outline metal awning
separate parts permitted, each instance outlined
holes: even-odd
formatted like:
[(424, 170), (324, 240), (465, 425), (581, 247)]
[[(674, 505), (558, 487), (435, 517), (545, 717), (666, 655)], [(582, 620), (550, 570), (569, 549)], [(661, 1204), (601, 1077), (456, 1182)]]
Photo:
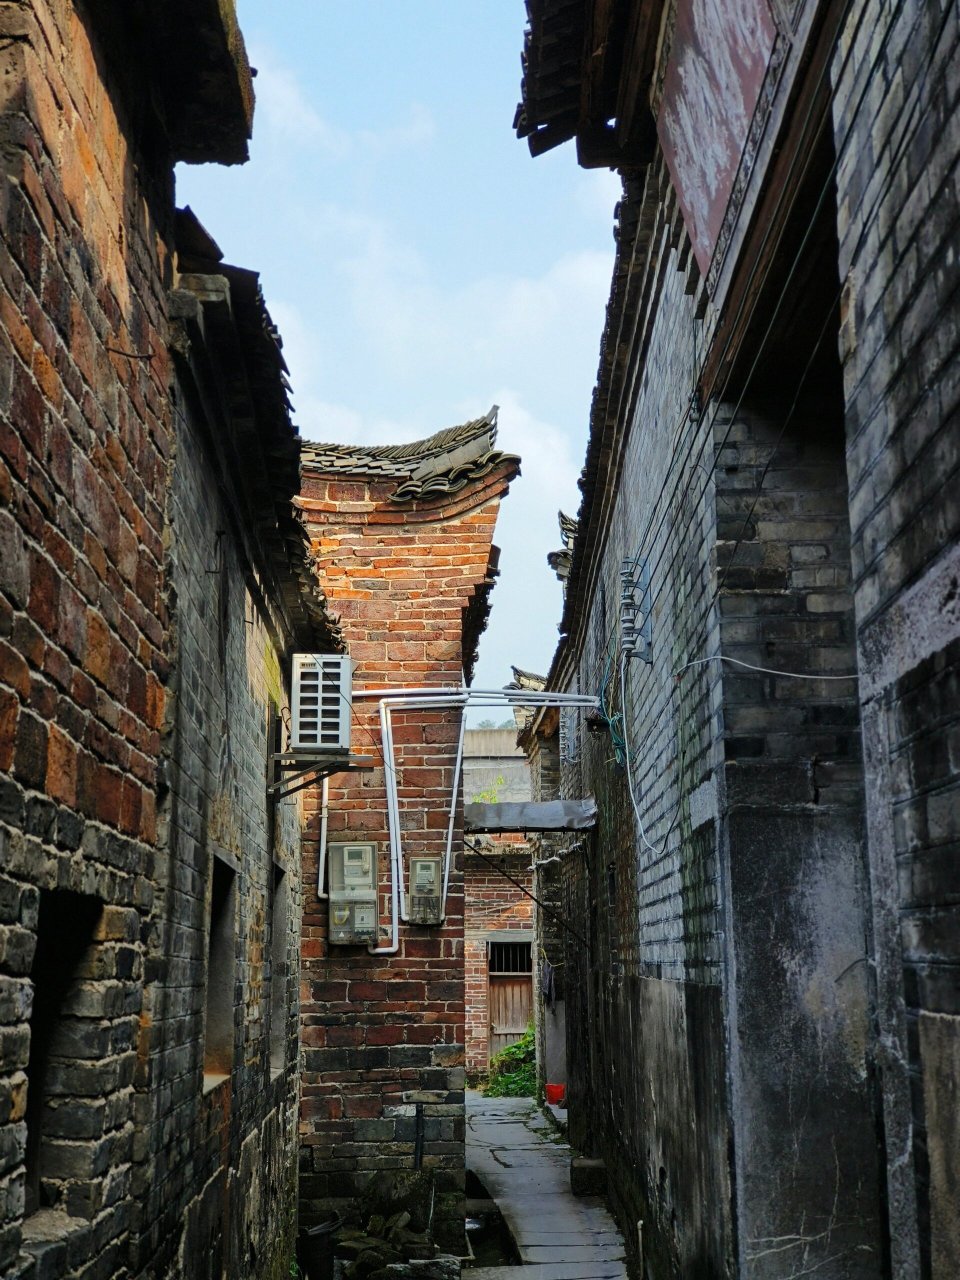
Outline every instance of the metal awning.
[(464, 829), (466, 834), (518, 832), (576, 831), (592, 829), (596, 823), (597, 808), (595, 800), (589, 798), (582, 800), (559, 800), (540, 802), (472, 803), (464, 805)]

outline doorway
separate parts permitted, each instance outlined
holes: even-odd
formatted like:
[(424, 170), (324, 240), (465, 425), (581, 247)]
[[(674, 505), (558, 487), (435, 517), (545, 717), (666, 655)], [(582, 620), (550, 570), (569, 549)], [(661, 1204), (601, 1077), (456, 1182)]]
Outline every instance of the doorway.
[(532, 957), (530, 941), (493, 941), (488, 942), (488, 1006), (489, 1024), (488, 1051), (491, 1058), (523, 1035), (532, 1019), (533, 1013), (532, 988)]

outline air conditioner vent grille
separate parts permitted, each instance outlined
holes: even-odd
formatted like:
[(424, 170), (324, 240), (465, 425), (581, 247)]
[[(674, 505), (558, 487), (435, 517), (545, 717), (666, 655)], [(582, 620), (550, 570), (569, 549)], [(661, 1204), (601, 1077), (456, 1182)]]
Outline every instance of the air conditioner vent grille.
[(293, 660), (293, 702), (291, 732), (291, 750), (324, 750), (340, 752), (349, 752), (352, 684), (352, 661), (343, 655), (295, 654)]

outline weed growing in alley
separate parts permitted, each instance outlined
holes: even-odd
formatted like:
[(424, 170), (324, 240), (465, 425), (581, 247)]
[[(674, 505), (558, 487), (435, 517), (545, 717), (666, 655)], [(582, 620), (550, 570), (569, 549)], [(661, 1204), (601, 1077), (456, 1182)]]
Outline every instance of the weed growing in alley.
[(496, 1097), (533, 1097), (536, 1092), (536, 1070), (534, 1030), (531, 1024), (520, 1038), (491, 1058), (488, 1081), (481, 1091), (487, 1096)]

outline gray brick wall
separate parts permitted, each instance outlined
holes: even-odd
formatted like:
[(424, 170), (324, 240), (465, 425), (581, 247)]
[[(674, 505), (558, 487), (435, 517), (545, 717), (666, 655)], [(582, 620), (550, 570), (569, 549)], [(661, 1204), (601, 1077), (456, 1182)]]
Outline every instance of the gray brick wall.
[[(676, 679), (680, 666), (718, 644), (719, 612), (714, 597), (716, 502), (710, 471), (714, 438), (726, 416), (689, 411), (703, 330), (661, 192), (660, 175), (651, 168), (637, 217), (649, 231), (649, 276), (660, 292), (644, 317), (644, 365), (637, 368), (636, 396), (581, 646), (569, 668), (569, 686), (604, 694), (609, 713), (619, 714), (620, 571), (623, 560), (646, 555), (651, 570), (652, 663), (629, 660), (625, 734), (633, 763), (634, 789), (646, 838), (639, 835), (622, 762), (616, 763), (613, 736), (580, 730), (580, 764), (560, 764), (565, 794), (595, 794), (600, 807), (596, 837), (566, 855), (563, 864), (563, 910), (588, 943), (566, 936), (564, 962), (570, 1134), (574, 1144), (607, 1160), (612, 1195), (633, 1247), (636, 1220), (643, 1219), (646, 1265), (664, 1272), (707, 1264), (722, 1274), (731, 1250), (726, 1120), (723, 1114), (724, 1068), (716, 802), (709, 799), (720, 754), (719, 673), (697, 668)], [(689, 474), (674, 464), (686, 456), (700, 460)]]
[(888, 1175), (892, 1268), (897, 1276), (948, 1277), (960, 1268), (960, 1238), (955, 1215), (957, 1054), (960, 1050), (960, 1001), (953, 941), (960, 930), (955, 875), (960, 760), (951, 748), (956, 722), (956, 650), (959, 628), (957, 535), (960, 524), (957, 293), (960, 277), (956, 246), (960, 210), (956, 182), (960, 144), (958, 18), (955, 6), (862, 4), (850, 16), (834, 61), (841, 277), (845, 286), (844, 365), (855, 599), (868, 782), (867, 812)]
[[(160, 809), (166, 851), (157, 868), (156, 955), (146, 984), (145, 1003), (149, 1016), (143, 1084), (154, 1086), (144, 1099), (145, 1157), (134, 1189), (142, 1204), (143, 1264), (188, 1268), (194, 1249), (209, 1250), (233, 1274), (256, 1260), (257, 1274), (268, 1275), (289, 1261), (296, 1192), (297, 1020), (300, 897), (299, 864), (300, 808), (295, 800), (279, 804), (272, 824), (265, 795), (270, 711), (288, 705), (283, 673), (264, 615), (255, 603), (231, 528), (233, 516), (223, 505), (197, 418), (182, 406), (176, 415), (177, 438), (170, 506), (169, 575), (175, 648), (168, 690), (164, 745), (169, 790)], [(229, 1079), (212, 1088), (204, 1083), (205, 998), (208, 984), (207, 957), (212, 861), (217, 857), (235, 869), (233, 1028), (233, 1063)], [(282, 892), (290, 893), (283, 972), (271, 973), (274, 861), (285, 869)], [(270, 1071), (270, 1024), (273, 982), (283, 983), (287, 1049), (282, 1072)]]

